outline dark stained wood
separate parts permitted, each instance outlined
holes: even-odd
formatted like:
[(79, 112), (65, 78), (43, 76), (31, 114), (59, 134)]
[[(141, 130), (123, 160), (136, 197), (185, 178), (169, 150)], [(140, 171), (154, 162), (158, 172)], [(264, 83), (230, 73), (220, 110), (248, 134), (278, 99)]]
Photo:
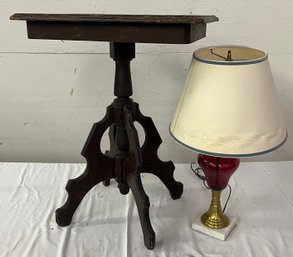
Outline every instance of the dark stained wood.
[(187, 44), (205, 37), (206, 33), (206, 23), (219, 20), (214, 16), (178, 16), (130, 15), (100, 15), (62, 14), (15, 14), (10, 18), (13, 20), (27, 20), (28, 38), (33, 39), (71, 40), (96, 41), (123, 42), (128, 43), (155, 43), (178, 44)]
[(203, 16), (169, 15), (116, 15), (94, 14), (46, 14), (24, 13), (16, 13), (9, 18), (12, 20), (16, 20), (39, 21), (48, 21), (71, 22), (99, 22), (132, 23), (152, 23), (175, 24), (189, 24), (208, 23), (218, 21), (217, 17), (213, 15)]
[(66, 186), (66, 190), (68, 193), (68, 198), (63, 206), (56, 210), (56, 222), (61, 226), (66, 226), (70, 224), (74, 213), (77, 208), (86, 194), (96, 185), (101, 182), (106, 181), (110, 179), (115, 177), (115, 159), (103, 154), (100, 148), (100, 144), (102, 136), (109, 126), (114, 123), (114, 109), (111, 104), (107, 109), (105, 117), (99, 122), (94, 124), (83, 149), (81, 154), (87, 159), (87, 165), (84, 173), (80, 176), (74, 179), (69, 180)]
[(132, 85), (130, 66), (130, 62), (134, 57), (135, 59), (135, 44), (133, 43), (115, 43), (111, 42), (110, 45), (110, 57), (116, 62), (115, 69), (114, 95), (120, 97), (128, 97), (132, 95), (133, 94)]
[(125, 127), (129, 141), (129, 158), (125, 161), (126, 181), (127, 185), (131, 188), (137, 207), (142, 228), (144, 236), (144, 240), (145, 244), (148, 249), (153, 249), (155, 245), (155, 233), (152, 227), (150, 220), (149, 212), (150, 202), (148, 197), (145, 192), (142, 184), (140, 175), (143, 162), (140, 147), (137, 130), (135, 129), (134, 124), (133, 115), (135, 118), (135, 113), (133, 113), (133, 108), (138, 107), (134, 105), (132, 107), (126, 106), (123, 107), (123, 112)]
[(113, 23), (87, 23), (81, 22), (77, 23), (57, 22), (39, 22), (27, 21), (28, 34), (28, 38), (33, 39), (69, 40), (80, 41), (101, 41), (133, 43), (133, 42), (140, 43), (154, 43), (177, 44), (189, 44), (206, 36), (206, 24), (191, 25), (187, 24), (146, 24), (142, 27), (141, 24), (129, 23), (121, 23), (117, 24)]
[(175, 169), (175, 167), (172, 161), (165, 162), (160, 160), (158, 156), (158, 149), (162, 142), (162, 140), (151, 118), (143, 116), (139, 110), (138, 106), (137, 104), (136, 112), (136, 116), (135, 120), (144, 128), (145, 134), (145, 141), (141, 149), (141, 154), (144, 161), (140, 171), (143, 173), (150, 173), (160, 178), (163, 183), (168, 189), (171, 196), (173, 200), (180, 198), (183, 192), (183, 184), (174, 180), (173, 174)]
[[(174, 165), (171, 161), (167, 162), (163, 162), (158, 158), (157, 153), (159, 147), (162, 141), (151, 118), (143, 116), (140, 111), (138, 104), (133, 102), (132, 99), (124, 95), (123, 88), (129, 86), (130, 75), (127, 71), (125, 76), (119, 77), (121, 81), (117, 86), (118, 97), (114, 101), (107, 109), (105, 117), (99, 122), (94, 124), (89, 136), (82, 151), (82, 155), (87, 159), (87, 165), (85, 171), (80, 177), (69, 180), (66, 189), (68, 193), (68, 197), (64, 205), (56, 210), (56, 221), (61, 226), (66, 226), (70, 224), (75, 211), (88, 191), (100, 182), (104, 182), (104, 185), (109, 185), (110, 179), (113, 178), (118, 182), (118, 187), (121, 194), (127, 194), (130, 189), (133, 194), (138, 210), (140, 220), (143, 233), (145, 246), (149, 249), (153, 249), (155, 245), (155, 233), (150, 222), (149, 208), (150, 204), (149, 199), (144, 190), (141, 180), (141, 172), (148, 172), (158, 176), (168, 189), (170, 194), (173, 199), (179, 199), (183, 192), (183, 184), (176, 181), (173, 176), (174, 169)], [(134, 56), (133, 50), (134, 46), (130, 44), (113, 43), (111, 57), (114, 58), (117, 68), (120, 62), (124, 62), (128, 63)], [(108, 127), (109, 129), (110, 148), (104, 155), (101, 151), (100, 146), (101, 139)], [(137, 131), (134, 126), (135, 121), (141, 124), (145, 132), (145, 141), (142, 147), (140, 147)]]

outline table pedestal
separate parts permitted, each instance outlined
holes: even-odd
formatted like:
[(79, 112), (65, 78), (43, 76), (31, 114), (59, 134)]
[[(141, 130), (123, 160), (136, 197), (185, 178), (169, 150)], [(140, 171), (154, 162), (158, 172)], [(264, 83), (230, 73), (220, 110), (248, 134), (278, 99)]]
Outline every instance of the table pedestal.
[[(68, 193), (68, 197), (66, 203), (60, 208), (56, 210), (56, 217), (57, 223), (61, 226), (70, 225), (73, 214), (88, 191), (100, 182), (104, 182), (105, 185), (109, 185), (109, 180), (114, 177), (117, 182), (121, 194), (127, 194), (130, 188), (132, 192), (137, 206), (144, 237), (144, 243), (148, 249), (153, 249), (155, 245), (155, 235), (150, 221), (149, 212), (149, 199), (143, 188), (140, 175), (142, 173), (151, 173), (159, 177), (169, 191), (172, 198), (179, 199), (183, 192), (183, 184), (174, 180), (173, 173), (175, 168), (172, 162), (164, 162), (159, 159), (157, 155), (158, 148), (162, 142), (161, 138), (151, 118), (143, 116), (140, 111), (138, 104), (134, 102), (128, 97), (132, 95), (132, 88), (130, 68), (130, 62), (135, 56), (135, 43), (110, 43), (110, 55), (114, 60), (116, 64), (115, 84), (114, 93), (117, 97), (114, 101), (107, 109), (105, 117), (100, 121), (94, 124), (83, 149), (82, 154), (87, 161), (87, 166), (83, 174), (77, 178), (69, 180), (66, 189)], [(103, 135), (109, 127), (110, 150), (103, 154), (100, 148), (101, 139)], [(142, 147), (140, 147), (137, 131), (134, 126), (135, 120), (143, 127), (145, 134), (145, 141)]]

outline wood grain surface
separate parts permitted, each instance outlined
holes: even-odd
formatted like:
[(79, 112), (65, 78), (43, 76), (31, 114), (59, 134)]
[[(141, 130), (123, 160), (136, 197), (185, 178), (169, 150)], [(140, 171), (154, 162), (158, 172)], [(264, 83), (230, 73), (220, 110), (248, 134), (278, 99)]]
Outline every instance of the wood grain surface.
[(17, 20), (40, 21), (49, 21), (72, 22), (99, 22), (132, 23), (148, 23), (171, 24), (190, 24), (205, 23), (214, 22), (219, 20), (216, 16), (212, 15), (206, 16), (200, 15), (196, 16), (192, 15), (121, 15), (115, 15), (93, 14), (51, 14), (29, 13), (16, 13), (9, 18), (12, 20)]

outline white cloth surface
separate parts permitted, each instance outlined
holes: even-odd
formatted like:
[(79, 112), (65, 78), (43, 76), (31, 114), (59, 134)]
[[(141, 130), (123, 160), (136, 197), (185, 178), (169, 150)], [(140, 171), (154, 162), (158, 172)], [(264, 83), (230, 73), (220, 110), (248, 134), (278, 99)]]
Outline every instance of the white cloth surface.
[[(149, 196), (151, 205), (150, 210), (151, 221), (156, 234), (156, 245), (153, 251), (145, 248), (136, 206), (132, 194), (124, 196), (119, 193), (116, 182), (112, 181), (109, 188), (99, 184), (88, 193), (77, 210), (69, 227), (60, 227), (56, 224), (54, 211), (66, 201), (67, 193), (64, 189), (68, 179), (76, 177), (83, 172), (85, 164), (6, 163), (0, 163), (0, 257), (109, 257), (113, 256), (118, 257), (168, 257), (229, 256), (244, 257), (253, 256), (270, 257), (293, 256), (293, 162), (268, 162), (266, 163), (242, 163), (229, 182), (233, 189), (226, 213), (238, 216), (240, 221), (238, 225), (225, 242), (207, 236), (191, 230), (191, 222), (208, 208), (210, 201), (210, 193), (191, 171), (188, 164), (176, 164), (175, 178), (184, 184), (184, 192), (181, 198), (177, 200), (172, 200), (167, 190), (156, 176), (148, 174), (143, 174), (142, 179), (145, 190)], [(222, 196), (222, 203), (224, 203), (228, 193), (226, 189)]]

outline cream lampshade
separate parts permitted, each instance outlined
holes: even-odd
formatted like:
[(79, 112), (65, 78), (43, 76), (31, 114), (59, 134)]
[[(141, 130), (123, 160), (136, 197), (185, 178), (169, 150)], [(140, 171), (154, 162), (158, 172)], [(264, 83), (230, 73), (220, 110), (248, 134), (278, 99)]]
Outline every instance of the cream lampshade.
[[(215, 156), (224, 156), (247, 157), (265, 153), (274, 150), (285, 142), (287, 134), (277, 98), (267, 54), (259, 50), (245, 47), (233, 46), (222, 46), (218, 47), (210, 47), (197, 50), (194, 54), (187, 77), (185, 85), (170, 127), (171, 134), (177, 142), (195, 151)], [(231, 60), (225, 60), (228, 51), (231, 51)]]
[(239, 166), (239, 157), (250, 157), (269, 152), (274, 150), (281, 146), (287, 139), (287, 133), (278, 102), (267, 54), (259, 50), (237, 46), (220, 46), (200, 49), (194, 53), (183, 91), (170, 126), (170, 132), (174, 139), (182, 145), (194, 151), (199, 152), (198, 163), (205, 174), (205, 178), (209, 187), (212, 191), (212, 200), (208, 211), (195, 221), (192, 225), (193, 229), (210, 235), (223, 240), (227, 237), (236, 224), (236, 218), (231, 219), (222, 211), (220, 199), (221, 191), (227, 186), (229, 179)]

